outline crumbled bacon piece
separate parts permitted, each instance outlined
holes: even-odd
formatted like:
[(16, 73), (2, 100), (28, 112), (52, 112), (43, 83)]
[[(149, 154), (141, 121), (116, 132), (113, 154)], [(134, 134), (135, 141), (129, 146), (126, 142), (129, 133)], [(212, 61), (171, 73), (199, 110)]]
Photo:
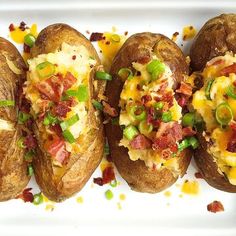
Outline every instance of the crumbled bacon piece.
[(152, 144), (151, 140), (148, 139), (148, 138), (141, 134), (138, 135), (131, 141), (130, 142), (131, 147), (134, 149), (139, 149), (141, 150), (151, 148)]
[(30, 53), (30, 47), (24, 43), (23, 47), (23, 51), (26, 53)]
[(24, 191), (15, 198), (19, 199), (19, 198), (21, 199), (25, 202), (33, 202), (34, 198), (33, 194), (31, 192), (32, 188), (27, 188), (23, 190)]
[(198, 179), (203, 179), (203, 177), (201, 173), (200, 172), (197, 172), (193, 175)]
[(102, 175), (103, 183), (104, 184), (110, 183), (111, 181), (115, 179), (114, 168), (111, 166), (107, 166), (109, 167), (106, 167), (103, 171)]
[(151, 59), (150, 55), (147, 55), (143, 56), (139, 58), (138, 58), (137, 62), (141, 64), (145, 64), (149, 62)]
[(166, 81), (164, 81), (160, 86), (159, 90), (157, 91), (161, 93), (160, 94), (164, 93), (166, 89), (168, 86), (168, 82)]
[(182, 81), (180, 85), (180, 88), (175, 91), (178, 93), (180, 93), (186, 95), (188, 97), (190, 97), (192, 94), (192, 89), (191, 85), (188, 84)]
[(26, 27), (26, 24), (23, 20), (20, 24), (19, 29), (21, 29), (21, 31), (25, 31)]
[(9, 26), (9, 30), (10, 32), (15, 30), (15, 28), (14, 24), (11, 23)]
[(233, 153), (236, 153), (236, 132), (233, 132), (231, 136), (227, 145), (227, 149), (226, 150)]
[(103, 179), (100, 177), (96, 178), (94, 178), (93, 181), (94, 183), (100, 186), (103, 186)]
[(213, 201), (213, 202), (207, 205), (207, 210), (213, 213), (221, 212), (224, 211), (224, 207), (220, 201)]
[(74, 85), (76, 83), (77, 79), (69, 72), (67, 72), (64, 78), (62, 78), (64, 89), (63, 87), (63, 91), (65, 91), (72, 87), (72, 85)]
[(215, 65), (213, 66), (223, 64), (225, 61), (226, 60), (220, 59), (215, 61), (210, 65)]
[(55, 133), (58, 137), (62, 137), (62, 130), (60, 125), (58, 124), (53, 124), (55, 125), (51, 125), (50, 128), (51, 131), (55, 132)]
[(32, 134), (28, 134), (25, 138), (24, 141), (24, 145), (29, 149), (33, 149), (37, 147), (37, 142), (35, 138)]
[(223, 76), (227, 76), (231, 73), (236, 73), (236, 63), (233, 63), (233, 64), (224, 68), (220, 71), (220, 75)]
[(188, 99), (185, 95), (181, 94), (178, 98), (177, 101), (179, 105), (179, 106), (183, 107), (187, 105)]
[(110, 104), (106, 103), (108, 102), (102, 101), (103, 108), (103, 112), (107, 114), (112, 117), (116, 117), (118, 114), (116, 110), (114, 109), (116, 108), (111, 107)]
[(159, 127), (161, 121), (159, 120), (161, 119), (156, 119), (155, 115), (155, 111), (153, 107), (151, 107), (148, 109), (147, 122), (149, 124), (151, 124), (155, 127)]
[(90, 37), (90, 41), (93, 42), (103, 40), (103, 33), (93, 32)]
[(73, 55), (72, 58), (72, 60), (76, 60), (76, 55)]
[(64, 118), (65, 118), (68, 112), (72, 110), (71, 109), (68, 105), (67, 101), (63, 101), (59, 102), (56, 106), (53, 107), (52, 111), (53, 115), (58, 116)]
[(145, 95), (141, 97), (141, 101), (143, 105), (144, 103), (144, 105), (153, 99), (152, 98), (150, 95)]
[(184, 127), (182, 130), (182, 134), (183, 138), (188, 137), (190, 137), (196, 134), (196, 131), (193, 130), (192, 127)]

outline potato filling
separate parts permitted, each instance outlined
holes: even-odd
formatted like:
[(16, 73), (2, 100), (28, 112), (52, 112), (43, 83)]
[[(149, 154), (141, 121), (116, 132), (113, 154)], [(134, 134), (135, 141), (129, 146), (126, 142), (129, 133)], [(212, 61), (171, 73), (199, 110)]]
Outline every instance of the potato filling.
[(28, 60), (29, 68), (25, 85), (24, 90), (26, 97), (30, 102), (32, 106), (31, 113), (36, 121), (42, 134), (43, 144), (49, 155), (53, 157), (56, 165), (61, 165), (67, 161), (69, 156), (74, 153), (78, 153), (80, 149), (79, 141), (88, 130), (89, 128), (87, 124), (88, 120), (89, 100), (89, 86), (90, 74), (93, 68), (97, 63), (95, 59), (91, 57), (87, 49), (83, 46), (73, 46), (63, 43), (60, 50), (53, 53), (39, 55), (35, 58)]
[[(218, 165), (219, 169), (218, 171), (226, 176), (231, 184), (236, 185), (236, 111), (236, 57), (229, 53), (224, 56), (217, 57), (208, 62), (205, 68), (201, 74), (203, 78), (204, 84), (202, 88), (193, 95), (192, 106), (201, 116), (204, 121), (205, 125), (203, 134), (210, 145), (208, 145), (208, 152), (213, 155)], [(196, 78), (196, 74), (193, 74), (192, 79)]]
[(131, 160), (135, 161), (140, 159), (144, 161), (147, 167), (160, 170), (166, 168), (172, 171), (174, 175), (178, 176), (180, 172), (177, 157), (182, 150), (196, 144), (196, 140), (193, 136), (194, 132), (190, 126), (182, 128), (182, 106), (186, 105), (181, 103), (181, 98), (188, 99), (182, 93), (190, 90), (191, 94), (191, 87), (183, 82), (180, 84), (176, 94), (173, 89), (174, 78), (169, 66), (164, 63), (155, 56), (146, 64), (136, 62), (132, 63), (132, 68), (121, 68), (118, 74), (125, 82), (120, 97), (120, 101), (119, 105), (121, 109), (120, 111), (119, 124), (123, 130), (123, 136), (119, 145), (128, 148), (128, 153)]

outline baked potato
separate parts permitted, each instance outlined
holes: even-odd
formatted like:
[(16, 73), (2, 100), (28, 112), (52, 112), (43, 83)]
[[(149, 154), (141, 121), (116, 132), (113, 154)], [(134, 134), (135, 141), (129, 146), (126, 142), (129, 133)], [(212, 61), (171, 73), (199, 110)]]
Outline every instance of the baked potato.
[(196, 163), (205, 180), (212, 186), (220, 190), (231, 192), (236, 192), (236, 128), (235, 124), (236, 118), (236, 98), (235, 94), (236, 76), (236, 58), (234, 54), (236, 53), (236, 15), (232, 14), (223, 14), (208, 21), (199, 32), (192, 46), (190, 54), (191, 58), (191, 65), (194, 70), (200, 70), (200, 72), (196, 72), (191, 76), (193, 81), (196, 79), (202, 81), (202, 86), (194, 93), (191, 106), (202, 121), (201, 129), (198, 130), (198, 137), (201, 145), (195, 151), (194, 155)]
[(117, 111), (118, 116), (111, 118), (107, 117), (107, 123), (105, 129), (110, 149), (112, 159), (119, 172), (133, 190), (141, 192), (154, 193), (162, 191), (173, 184), (179, 177), (185, 174), (191, 158), (192, 153), (190, 146), (197, 147), (196, 139), (193, 137), (194, 133), (190, 127), (182, 127), (181, 123), (182, 117), (182, 110), (185, 106), (188, 98), (191, 94), (191, 86), (185, 83), (184, 81), (189, 69), (183, 54), (176, 44), (168, 38), (160, 34), (146, 32), (135, 34), (128, 38), (113, 60), (110, 72), (113, 78), (112, 81), (108, 81), (105, 94), (106, 94), (108, 104)]
[(0, 201), (5, 201), (16, 197), (25, 187), (28, 183), (30, 178), (27, 172), (28, 164), (24, 159), (25, 149), (19, 146), (18, 142), (23, 135), (22, 126), (18, 124), (18, 112), (21, 101), (21, 96), (19, 96), (19, 92), (25, 79), (26, 66), (23, 59), (15, 46), (4, 38), (0, 38), (0, 151), (1, 155), (0, 160)]
[(31, 102), (31, 113), (34, 119), (34, 124), (33, 128), (38, 142), (37, 157), (33, 159), (33, 164), (36, 180), (43, 193), (51, 200), (58, 202), (62, 201), (79, 191), (86, 183), (100, 162), (103, 155), (104, 143), (104, 132), (100, 112), (94, 108), (93, 101), (99, 100), (105, 87), (104, 81), (100, 80), (95, 80), (95, 72), (100, 69), (100, 60), (92, 44), (80, 33), (71, 27), (65, 24), (55, 24), (47, 27), (40, 32), (35, 43), (31, 51), (31, 58), (28, 62), (29, 66), (29, 70), (24, 90), (26, 97)]

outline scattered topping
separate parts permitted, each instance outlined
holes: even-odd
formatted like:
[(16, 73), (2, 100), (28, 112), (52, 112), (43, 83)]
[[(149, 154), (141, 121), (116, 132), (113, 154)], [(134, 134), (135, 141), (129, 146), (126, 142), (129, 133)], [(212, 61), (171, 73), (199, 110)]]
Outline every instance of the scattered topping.
[(36, 70), (40, 78), (45, 78), (49, 77), (54, 74), (55, 70), (55, 65), (54, 65), (51, 63), (47, 61), (43, 62), (39, 64), (36, 66)]
[(233, 114), (231, 109), (229, 105), (228, 104), (224, 102), (217, 106), (216, 110), (216, 114), (215, 115), (217, 121), (220, 125), (224, 126), (228, 125), (233, 118)]
[(165, 71), (165, 67), (164, 63), (163, 63), (158, 60), (152, 60), (147, 66), (147, 71), (151, 74), (152, 80), (156, 80), (160, 75), (161, 74)]
[(109, 165), (110, 166), (107, 166), (103, 169), (102, 173), (102, 177), (95, 178), (94, 177), (93, 182), (96, 184), (100, 186), (103, 186), (105, 184), (110, 183), (111, 186), (114, 187), (117, 185), (117, 182), (115, 178), (114, 168), (113, 167)]
[(15, 30), (15, 28), (14, 24), (11, 23), (9, 26), (9, 30), (10, 32)]
[(229, 76), (230, 73), (236, 73), (236, 63), (233, 63), (233, 64), (223, 68), (220, 72), (220, 75), (225, 76)]
[(27, 34), (26, 36), (25, 34), (24, 40), (24, 44), (30, 47), (31, 49), (33, 47), (36, 39), (35, 38), (32, 34)]
[(120, 200), (123, 201), (127, 198), (126, 197), (125, 194), (120, 194), (119, 197)]
[(31, 192), (32, 188), (28, 188), (24, 189), (22, 193), (16, 197), (16, 198), (20, 199), (19, 198), (23, 200), (25, 202), (33, 202), (34, 198), (33, 194)]
[(122, 68), (118, 71), (118, 75), (121, 77), (122, 81), (125, 81), (127, 79), (132, 79), (133, 77), (133, 73), (130, 69), (126, 68)]
[(103, 109), (103, 105), (99, 102), (93, 99), (92, 102), (92, 103), (95, 108), (96, 109), (102, 111)]
[(111, 190), (107, 190), (105, 193), (105, 196), (107, 200), (111, 200), (113, 197), (114, 196)]
[(111, 188), (112, 187), (116, 187), (117, 185), (117, 183), (116, 178), (114, 181), (113, 179), (110, 183)]
[(84, 201), (83, 197), (81, 196), (80, 196), (76, 198), (77, 203), (78, 203), (82, 204)]
[(198, 179), (203, 179), (203, 177), (201, 173), (200, 172), (197, 172), (193, 175)]
[(63, 131), (67, 130), (70, 126), (74, 125), (78, 120), (79, 122), (79, 117), (77, 113), (76, 115), (75, 115), (68, 119), (60, 123), (60, 124), (62, 131)]
[(224, 211), (224, 207), (220, 201), (213, 201), (213, 202), (207, 205), (207, 210), (210, 212), (215, 213)]
[(192, 94), (192, 89), (191, 85), (188, 84), (182, 81), (181, 80), (180, 88), (175, 91), (178, 93), (180, 93), (187, 96), (188, 97), (190, 97)]
[(184, 41), (193, 39), (195, 36), (197, 31), (196, 30), (193, 26), (185, 26), (183, 29), (182, 36), (183, 34), (183, 39)]
[(92, 42), (99, 41), (103, 39), (103, 33), (93, 32), (90, 36), (90, 41)]
[(211, 79), (207, 84), (205, 91), (206, 98), (209, 100), (211, 100), (210, 94), (212, 85), (214, 81), (214, 79)]
[(171, 192), (169, 191), (165, 191), (164, 194), (165, 197), (170, 197), (171, 196)]
[(23, 145), (29, 149), (35, 149), (37, 146), (37, 141), (35, 137), (31, 134), (28, 134), (24, 139), (23, 143), (25, 144)]
[(43, 197), (41, 193), (36, 194), (34, 195), (33, 204), (35, 205), (39, 205), (43, 203)]
[(64, 132), (63, 130), (63, 136), (66, 141), (70, 143), (74, 143), (76, 141), (73, 135), (69, 130), (65, 130)]
[(131, 125), (127, 126), (123, 131), (123, 134), (127, 139), (131, 141), (132, 140), (139, 134), (139, 132), (135, 126)]
[[(152, 143), (148, 138), (141, 134), (139, 134), (134, 138), (132, 138), (130, 144), (133, 149), (139, 149), (141, 150), (151, 148), (152, 144)], [(127, 137), (125, 134), (124, 135)], [(130, 135), (132, 135), (131, 133)]]
[(97, 71), (95, 75), (96, 77), (96, 79), (105, 80), (107, 80), (111, 81), (112, 80), (112, 76), (109, 74), (105, 72), (101, 71)]
[(30, 165), (32, 164), (28, 165), (28, 171), (27, 169), (28, 176), (32, 176), (34, 174), (34, 170), (32, 165)]
[(115, 108), (111, 107), (107, 102), (103, 101), (102, 102), (103, 108), (103, 112), (107, 114), (112, 117), (116, 117), (118, 114)]
[(193, 113), (187, 113), (183, 116), (182, 121), (183, 126), (188, 127), (186, 126), (190, 126), (193, 127), (195, 120), (195, 114)]
[(200, 189), (199, 187), (199, 183), (196, 181), (190, 181), (186, 180), (183, 184), (181, 190), (183, 193), (191, 195), (195, 195), (199, 194)]
[(51, 204), (47, 204), (45, 208), (46, 211), (53, 211), (55, 207), (55, 206)]
[(15, 101), (11, 100), (0, 100), (0, 107), (6, 107), (11, 106), (15, 106)]

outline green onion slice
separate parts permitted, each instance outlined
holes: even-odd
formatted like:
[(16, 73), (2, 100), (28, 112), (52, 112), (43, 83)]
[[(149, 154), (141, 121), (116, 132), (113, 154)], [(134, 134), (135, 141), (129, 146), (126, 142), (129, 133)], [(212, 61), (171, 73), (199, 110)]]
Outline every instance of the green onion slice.
[(0, 107), (6, 107), (11, 106), (15, 106), (15, 101), (11, 100), (0, 100)]
[(29, 151), (25, 153), (24, 158), (25, 160), (30, 162), (30, 160), (31, 162), (35, 154), (35, 151), (33, 150), (29, 150)]
[(38, 193), (34, 195), (33, 203), (34, 205), (38, 205), (42, 203), (43, 203), (43, 197), (41, 193)]
[(33, 166), (32, 165), (28, 165), (28, 176), (32, 176), (34, 172)]
[(183, 116), (182, 121), (183, 126), (189, 126), (193, 127), (195, 120), (195, 114), (193, 113), (187, 113)]
[(152, 80), (156, 80), (159, 76), (161, 74), (165, 71), (165, 64), (158, 60), (155, 59), (153, 60), (148, 64), (146, 68), (149, 73), (151, 74)]
[(47, 61), (46, 61), (44, 62), (43, 62), (39, 64), (36, 66), (36, 70), (40, 78), (44, 78), (49, 77), (55, 73), (55, 65), (54, 65), (51, 63)]
[(24, 124), (31, 116), (31, 115), (20, 111), (18, 115), (18, 123), (20, 124)]
[(230, 107), (227, 103), (221, 103), (221, 104), (217, 106), (215, 116), (218, 123), (223, 126), (228, 125), (231, 120), (233, 119), (233, 115), (232, 111)]
[(105, 196), (107, 200), (111, 200), (113, 198), (113, 194), (111, 190), (107, 190), (105, 193)]
[(182, 140), (178, 145), (178, 151), (180, 151), (180, 152), (189, 147), (190, 145), (188, 138), (186, 138)]
[(132, 106), (130, 110), (130, 112), (131, 116), (132, 116), (137, 120), (141, 121), (145, 119), (146, 119), (147, 114), (146, 113), (145, 108), (144, 106), (140, 106), (134, 105), (136, 106)]
[(162, 101), (154, 103), (154, 108), (158, 109), (158, 110), (163, 108), (164, 104), (164, 102), (160, 102)]
[(151, 133), (153, 129), (153, 125), (149, 124), (144, 120), (140, 122), (138, 127), (140, 132), (141, 133), (145, 135), (146, 136)]
[(128, 79), (129, 80), (133, 78), (133, 72), (128, 68), (122, 68), (118, 71), (118, 75), (121, 77), (122, 81), (124, 81)]
[(60, 123), (60, 125), (62, 129), (62, 131), (63, 131), (67, 130), (70, 126), (74, 125), (78, 120), (79, 122), (79, 117), (77, 113), (76, 115), (75, 115), (68, 119)]
[(228, 87), (226, 93), (228, 96), (234, 98), (232, 99), (236, 99), (236, 90), (235, 86), (232, 85)]
[(109, 74), (105, 72), (101, 71), (97, 71), (95, 75), (97, 79), (104, 80), (112, 81), (110, 80), (112, 80), (112, 76)]
[(117, 185), (117, 180), (115, 179), (111, 181), (110, 184), (111, 187), (116, 187)]
[(199, 146), (199, 144), (198, 140), (194, 137), (190, 137), (189, 139), (188, 137), (188, 141), (192, 148), (195, 149)]
[(87, 86), (83, 85), (80, 85), (78, 89), (79, 90), (68, 90), (65, 92), (68, 96), (72, 96), (77, 98), (78, 100), (78, 101), (82, 102), (86, 102), (88, 100), (89, 94), (88, 96), (88, 91)]
[(123, 131), (123, 135), (129, 140), (133, 140), (139, 133), (136, 127), (132, 125), (130, 125), (126, 127)]
[(161, 118), (163, 122), (167, 123), (171, 121), (172, 119), (172, 113), (169, 111), (165, 112), (162, 113), (162, 118)]
[(51, 115), (49, 111), (43, 121), (44, 126), (45, 125), (49, 125), (58, 123), (58, 118)]
[(98, 101), (93, 99), (92, 102), (93, 105), (95, 109), (102, 111), (103, 109), (103, 105), (99, 102)]
[(17, 146), (21, 148), (25, 148), (26, 146), (24, 144), (24, 137), (21, 137), (17, 142)]
[(212, 80), (208, 81), (207, 85), (205, 89), (205, 95), (208, 100), (211, 100), (210, 94), (212, 85), (214, 81), (214, 79), (210, 79)]
[(67, 142), (72, 143), (76, 142), (75, 141), (75, 139), (73, 135), (69, 130), (65, 130), (64, 132), (63, 130), (63, 136)]
[(34, 46), (36, 38), (35, 40), (35, 38), (32, 34), (28, 34), (26, 35), (25, 35), (24, 39), (24, 43), (30, 47), (31, 48)]

